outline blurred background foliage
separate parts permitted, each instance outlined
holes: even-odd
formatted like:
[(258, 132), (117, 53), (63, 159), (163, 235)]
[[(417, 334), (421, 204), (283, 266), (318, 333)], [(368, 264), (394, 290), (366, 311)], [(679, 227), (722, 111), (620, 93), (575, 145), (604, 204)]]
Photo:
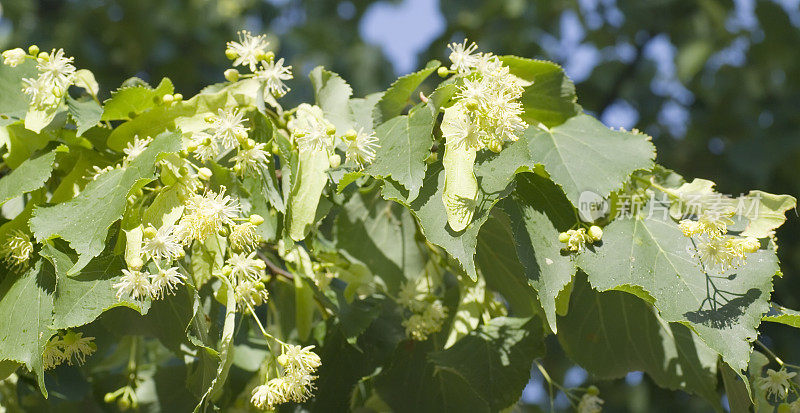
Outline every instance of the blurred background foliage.
[[(240, 29), (269, 33), (273, 48), (293, 66), (296, 75), (287, 105), (310, 99), (311, 90), (305, 76), (318, 64), (340, 73), (360, 95), (385, 89), (398, 76), (414, 70), (430, 59), (446, 59), (446, 43), (467, 37), (478, 42), (482, 50), (552, 60), (563, 65), (577, 86), (580, 105), (611, 127), (638, 128), (653, 136), (660, 162), (688, 178), (703, 177), (717, 181), (720, 192), (737, 195), (756, 188), (775, 193), (800, 195), (800, 0), (488, 0), (405, 0), (399, 1), (257, 0), (1, 0), (0, 5), (0, 49), (37, 44), (43, 49), (62, 47), (76, 58), (76, 66), (93, 70), (106, 95), (128, 77), (137, 76), (152, 82), (168, 75), (186, 97), (209, 84), (223, 81), (222, 71), (228, 66), (223, 45)], [(609, 411), (664, 412), (677, 410), (703, 411), (709, 406), (682, 393), (658, 389), (639, 373), (631, 373), (623, 380), (599, 384)], [(791, 308), (800, 309), (800, 223), (794, 210), (779, 234), (784, 277), (775, 284), (774, 301)], [(800, 362), (800, 340), (786, 325), (767, 325), (762, 340), (789, 361)], [(520, 403), (520, 410), (549, 410), (551, 402), (537, 370)], [(583, 386), (592, 379), (562, 356), (546, 367), (568, 386)], [(556, 411), (567, 406), (563, 394), (554, 398)]]

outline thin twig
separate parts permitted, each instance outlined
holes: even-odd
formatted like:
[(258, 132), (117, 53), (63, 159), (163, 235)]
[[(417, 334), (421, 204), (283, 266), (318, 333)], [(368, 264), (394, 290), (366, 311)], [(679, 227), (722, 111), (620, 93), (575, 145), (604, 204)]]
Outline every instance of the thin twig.
[(264, 261), (271, 272), (277, 275), (280, 275), (290, 280), (293, 280), (293, 275), (287, 271), (281, 268), (276, 264), (270, 260), (267, 256), (260, 251), (257, 252), (258, 257)]

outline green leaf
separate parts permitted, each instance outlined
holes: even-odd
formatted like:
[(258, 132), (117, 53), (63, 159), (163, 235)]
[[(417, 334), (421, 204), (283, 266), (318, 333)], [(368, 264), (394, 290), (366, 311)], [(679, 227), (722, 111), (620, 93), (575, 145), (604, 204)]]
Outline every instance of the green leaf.
[(22, 366), (22, 364), (18, 362), (11, 360), (2, 360), (0, 363), (0, 381), (2, 381), (9, 377), (12, 374), (16, 372), (18, 368)]
[(749, 394), (748, 387), (742, 379), (727, 364), (720, 362), (719, 367), (723, 381), (725, 392), (730, 408), (731, 413), (749, 413), (752, 403)]
[(504, 56), (500, 58), (504, 65), (509, 67), (512, 74), (532, 84), (526, 88), (521, 99), (524, 111), (523, 119), (532, 126), (540, 122), (548, 127), (556, 126), (581, 112), (581, 107), (577, 103), (574, 84), (564, 73), (563, 69), (557, 64), (547, 61), (528, 59), (515, 56)]
[(747, 195), (738, 199), (739, 204), (737, 204), (738, 212), (749, 220), (747, 227), (741, 234), (743, 236), (752, 236), (758, 238), (764, 238), (769, 236), (786, 221), (785, 212), (796, 207), (796, 199), (789, 195), (777, 195), (761, 191), (750, 191)]
[[(294, 284), (295, 322), (295, 327), (297, 331), (298, 338), (302, 341), (307, 341), (311, 333), (314, 316), (315, 303), (314, 298), (315, 298), (314, 291), (309, 283), (314, 283), (310, 279), (304, 282), (304, 276), (296, 272), (293, 280)], [(307, 254), (304, 257), (310, 267), (310, 265)]]
[(235, 294), (233, 288), (229, 283), (225, 283), (226, 293), (226, 309), (224, 322), (221, 336), (218, 348), (220, 361), (217, 367), (216, 374), (208, 388), (195, 408), (195, 412), (203, 411), (203, 407), (209, 402), (213, 402), (217, 400), (221, 397), (224, 386), (227, 380), (229, 371), (234, 359), (233, 354), (234, 349), (233, 342), (233, 338), (235, 329), (236, 311), (236, 305)]
[(41, 133), (36, 133), (26, 129), (23, 125), (18, 123), (4, 127), (0, 127), (0, 144), (5, 140), (7, 151), (3, 156), (4, 161), (12, 170), (20, 166), (23, 162), (32, 157), (35, 152), (44, 148), (51, 139), (56, 139), (49, 132)]
[(221, 273), (221, 269), (225, 262), (224, 256), (227, 245), (227, 239), (218, 235), (212, 235), (202, 242), (193, 242), (191, 250), (191, 264), (193, 281), (195, 286), (199, 289), (215, 275)]
[(161, 153), (180, 151), (180, 142), (179, 135), (174, 133), (164, 133), (156, 138), (149, 146), (126, 167), (115, 169), (102, 175), (87, 185), (83, 192), (71, 200), (54, 206), (37, 208), (29, 222), (38, 242), (57, 236), (69, 242), (71, 247), (80, 255), (73, 267), (68, 271), (68, 275), (74, 275), (92, 259), (103, 251), (109, 227), (116, 221), (121, 218), (126, 207), (128, 193), (135, 187), (154, 179), (154, 166)]
[(530, 317), (540, 312), (535, 291), (524, 274), (525, 271), (517, 255), (513, 235), (508, 217), (500, 210), (495, 210), (485, 225), (481, 228), (477, 243), (476, 263), (489, 288), (501, 294), (508, 304), (509, 315), (517, 317)]
[(771, 303), (769, 312), (764, 317), (762, 320), (787, 325), (796, 328), (800, 328), (800, 311), (789, 309), (778, 305), (774, 303)]
[(748, 256), (744, 266), (720, 275), (708, 276), (693, 255), (693, 241), (685, 236), (671, 219), (663, 220), (654, 217), (648, 218), (637, 217), (616, 220), (604, 229), (603, 244), (593, 252), (588, 251), (578, 255), (578, 266), (586, 272), (593, 287), (601, 291), (633, 287), (628, 290), (653, 303), (665, 321), (682, 323), (690, 327), (709, 347), (718, 352), (731, 367), (739, 371), (746, 369), (751, 349), (750, 342), (756, 339), (761, 317), (769, 308), (768, 300), (772, 289), (772, 278), (778, 270), (777, 259), (773, 250), (761, 250)]
[(509, 215), (518, 257), (524, 268), (524, 273), (530, 285), (536, 290), (550, 329), (557, 333), (556, 317), (558, 297), (571, 282), (576, 270), (574, 262), (571, 256), (562, 252), (563, 245), (558, 240), (559, 233), (568, 229), (575, 223), (573, 209), (561, 190), (551, 181), (533, 173), (525, 173), (516, 176), (517, 186), (510, 197), (502, 201), (501, 208)]
[(56, 154), (55, 150), (38, 157), (26, 160), (9, 174), (0, 180), (0, 206), (9, 200), (42, 187), (51, 175)]
[(317, 207), (323, 190), (328, 180), (326, 172), (329, 167), (328, 150), (311, 150), (300, 152), (299, 157), (298, 175), (293, 180), (289, 200), (287, 216), (288, 233), (293, 240), (299, 241), (305, 238), (315, 222)]
[(452, 347), (444, 351), (432, 352), (432, 340), (421, 342), (401, 342), (397, 347), (390, 361), (375, 379), (374, 386), (384, 401), (395, 411), (449, 411), (494, 412), (503, 410), (518, 400), (530, 377), (530, 368), (534, 359), (544, 354), (544, 348), (539, 319), (499, 317), (460, 340)]
[(545, 351), (541, 325), (538, 318), (514, 318), (498, 317), (464, 337), (449, 349), (430, 354), (429, 359), (435, 366), (437, 373), (444, 371), (450, 372), (464, 380), (472, 391), (489, 405), (490, 411), (499, 411), (510, 406), (518, 400), (523, 389), (530, 379), (530, 369), (534, 359), (544, 355)]
[(132, 115), (138, 115), (154, 107), (159, 104), (161, 98), (166, 94), (172, 94), (174, 90), (173, 84), (168, 78), (164, 78), (156, 88), (154, 89), (146, 85), (140, 85), (120, 88), (112, 93), (112, 97), (104, 102), (104, 108), (101, 120), (107, 121), (112, 120), (128, 120), (132, 118)]
[(29, 99), (22, 91), (23, 87), (22, 82), (22, 78), (36, 78), (38, 74), (35, 63), (33, 59), (26, 59), (23, 63), (13, 68), (4, 64), (0, 66), (0, 126), (4, 126), (23, 119), (28, 110), (29, 104)]
[(57, 280), (54, 298), (52, 323), (51, 328), (55, 330), (81, 326), (93, 321), (104, 312), (112, 308), (123, 306), (128, 307), (142, 314), (146, 313), (150, 306), (149, 300), (144, 302), (137, 302), (126, 299), (117, 299), (116, 294), (117, 290), (112, 286), (120, 281), (125, 263), (123, 257), (113, 254), (113, 247), (108, 247), (104, 253), (93, 259), (75, 275), (67, 277), (67, 271), (74, 266), (74, 259), (51, 244), (44, 244), (41, 254), (53, 264)]
[(374, 111), (378, 102), (383, 97), (383, 92), (373, 93), (363, 98), (352, 98), (349, 102), (350, 112), (352, 113), (354, 125), (353, 124), (354, 129), (364, 128), (365, 132), (369, 133), (373, 131), (376, 123), (381, 123), (374, 120)]
[(401, 282), (407, 279), (413, 279), (422, 273), (428, 257), (416, 241), (415, 224), (410, 212), (399, 204), (381, 199), (377, 190), (369, 193), (356, 192), (347, 202), (336, 218), (335, 230), (337, 250), (349, 260), (362, 263), (376, 276), (381, 278), (391, 291), (398, 291)]
[(428, 63), (424, 69), (398, 78), (383, 94), (374, 109), (373, 116), (375, 123), (379, 124), (401, 114), (404, 109), (408, 106), (413, 93), (425, 79), (427, 79), (441, 64), (439, 61), (433, 60)]
[(85, 131), (95, 126), (100, 122), (103, 109), (97, 102), (89, 98), (81, 100), (77, 100), (67, 96), (66, 100), (69, 112), (76, 124), (77, 128), (77, 136), (81, 136)]
[(326, 70), (322, 67), (318, 66), (311, 71), (309, 75), (314, 89), (315, 100), (318, 106), (322, 108), (325, 118), (335, 125), (338, 134), (343, 134), (353, 126), (353, 116), (349, 106), (349, 100), (352, 93), (352, 88), (338, 74)]
[(602, 379), (620, 378), (632, 371), (645, 371), (658, 386), (675, 390), (679, 389), (700, 395), (720, 411), (719, 398), (716, 390), (717, 354), (706, 346), (690, 329), (680, 323), (668, 323), (659, 317), (651, 306), (633, 295), (620, 291), (596, 292), (587, 284), (585, 276), (579, 276), (575, 283), (568, 313), (558, 319), (559, 329), (558, 339), (567, 355), (592, 375)]
[(529, 141), (531, 157), (541, 163), (556, 183), (560, 185), (573, 205), (578, 206), (581, 192), (590, 191), (602, 197), (606, 197), (613, 191), (621, 188), (623, 182), (637, 169), (647, 169), (652, 167), (655, 154), (655, 149), (648, 136), (644, 135), (610, 130), (597, 120), (587, 115), (578, 115), (549, 130), (544, 130), (532, 127), (525, 132)]
[(40, 390), (46, 398), (47, 392), (44, 383), (43, 360), (42, 356), (46, 343), (55, 332), (50, 328), (53, 308), (53, 296), (55, 285), (55, 271), (52, 265), (44, 260), (37, 260), (28, 271), (18, 277), (6, 277), (0, 287), (0, 312), (3, 316), (3, 321), (0, 325), (0, 360), (13, 360), (24, 364), (28, 370), (36, 373)]
[(397, 116), (379, 125), (376, 129), (376, 136), (379, 140), (379, 145), (374, 162), (364, 169), (363, 173), (382, 178), (391, 178), (403, 186), (412, 194), (416, 194), (421, 186), (427, 167), (425, 160), (430, 154), (430, 149), (433, 143), (432, 134), (435, 119), (431, 110), (426, 104), (420, 104), (412, 109), (408, 115)]

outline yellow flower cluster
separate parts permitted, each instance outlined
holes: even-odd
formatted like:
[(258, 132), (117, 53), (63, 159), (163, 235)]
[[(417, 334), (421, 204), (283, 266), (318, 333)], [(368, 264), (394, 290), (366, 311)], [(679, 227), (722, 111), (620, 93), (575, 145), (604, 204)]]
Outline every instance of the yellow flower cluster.
[(259, 409), (270, 410), (274, 409), (277, 405), (289, 402), (304, 402), (310, 397), (314, 388), (313, 382), (317, 378), (316, 371), (322, 363), (320, 357), (312, 351), (314, 346), (301, 347), (297, 345), (283, 344), (283, 353), (276, 359), (284, 370), (284, 375), (271, 379), (266, 383), (255, 388), (252, 392), (251, 403)]
[(685, 236), (692, 237), (697, 241), (696, 248), (701, 263), (706, 270), (718, 270), (722, 272), (744, 265), (747, 253), (753, 253), (759, 250), (761, 246), (759, 240), (753, 237), (739, 237), (727, 235), (727, 226), (733, 223), (732, 217), (735, 212), (728, 210), (721, 210), (713, 208), (708, 208), (701, 213), (696, 220), (683, 220), (679, 223), (679, 227)]

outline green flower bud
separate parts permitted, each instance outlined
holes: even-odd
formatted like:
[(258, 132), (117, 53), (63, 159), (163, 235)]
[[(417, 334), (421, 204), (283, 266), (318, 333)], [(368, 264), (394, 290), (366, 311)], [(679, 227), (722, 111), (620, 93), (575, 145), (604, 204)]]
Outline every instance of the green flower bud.
[(284, 366), (286, 365), (288, 361), (288, 357), (284, 354), (281, 354), (277, 359), (278, 363)]
[(147, 227), (143, 232), (143, 237), (147, 239), (151, 239), (155, 237), (157, 235), (157, 231), (155, 228), (151, 227)]
[(116, 395), (115, 395), (112, 393), (106, 393), (104, 396), (104, 402), (107, 403), (111, 403), (116, 399)]
[(183, 95), (179, 93), (177, 93), (173, 95), (175, 101), (181, 101), (183, 99)]
[(238, 53), (231, 49), (227, 49), (225, 52), (226, 57), (230, 60), (234, 60), (238, 58)]
[(588, 387), (586, 393), (592, 395), (596, 396), (600, 394), (600, 392), (598, 388), (596, 386), (592, 385)]
[(134, 257), (130, 262), (128, 265), (129, 270), (137, 271), (141, 270), (142, 267), (144, 263), (140, 257)]
[(479, 108), (479, 104), (475, 99), (471, 98), (465, 101), (465, 107), (470, 111), (474, 111), (478, 109)]
[(259, 281), (253, 284), (254, 288), (258, 291), (261, 291), (265, 289), (265, 284)]
[(345, 133), (344, 138), (345, 138), (352, 141), (353, 140), (355, 140), (357, 136), (357, 132), (353, 129), (350, 129)]
[(329, 135), (333, 135), (336, 133), (336, 129), (335, 126), (331, 125), (326, 128), (326, 133)]
[(443, 78), (447, 77), (450, 73), (450, 71), (444, 66), (442, 66), (438, 68), (437, 71), (438, 76), (442, 77)]
[(162, 96), (162, 102), (169, 104), (173, 102), (174, 100), (174, 96), (170, 94), (164, 94), (166, 95)]
[(436, 162), (437, 160), (438, 162), (438, 153), (436, 152), (431, 152), (425, 161), (427, 164), (431, 164)]
[(329, 157), (329, 162), (331, 167), (335, 168), (341, 165), (341, 158), (338, 154), (334, 154)]
[(278, 155), (280, 152), (279, 146), (274, 142), (271, 145), (271, 153), (275, 155)]
[(559, 242), (564, 243), (568, 242), (570, 236), (569, 234), (565, 232), (561, 232), (558, 237)]
[(253, 225), (257, 225), (256, 226), (261, 224), (264, 222), (264, 218), (261, 216), (256, 214), (252, 214), (249, 218), (249, 222)]
[(204, 167), (198, 169), (198, 176), (201, 180), (208, 181), (213, 175), (212, 171), (208, 168)]
[(258, 60), (271, 62), (274, 58), (275, 56), (274, 52), (270, 51), (264, 53), (260, 53), (256, 56)]
[(598, 226), (594, 225), (589, 228), (588, 233), (589, 237), (594, 241), (600, 241), (602, 237), (603, 233), (603, 230)]
[(229, 266), (224, 266), (221, 271), (223, 275), (228, 276), (231, 274), (232, 270)]
[(503, 143), (498, 140), (494, 139), (489, 142), (488, 147), (492, 152), (499, 153), (503, 148)]
[(48, 60), (49, 60), (49, 54), (46, 52), (40, 52), (37, 57), (41, 59)]
[(40, 50), (38, 46), (36, 45), (31, 45), (28, 50), (28, 51), (32, 56), (36, 56), (39, 54)]
[(231, 82), (235, 82), (239, 80), (240, 73), (235, 69), (231, 68), (224, 71), (224, 75), (225, 79)]

